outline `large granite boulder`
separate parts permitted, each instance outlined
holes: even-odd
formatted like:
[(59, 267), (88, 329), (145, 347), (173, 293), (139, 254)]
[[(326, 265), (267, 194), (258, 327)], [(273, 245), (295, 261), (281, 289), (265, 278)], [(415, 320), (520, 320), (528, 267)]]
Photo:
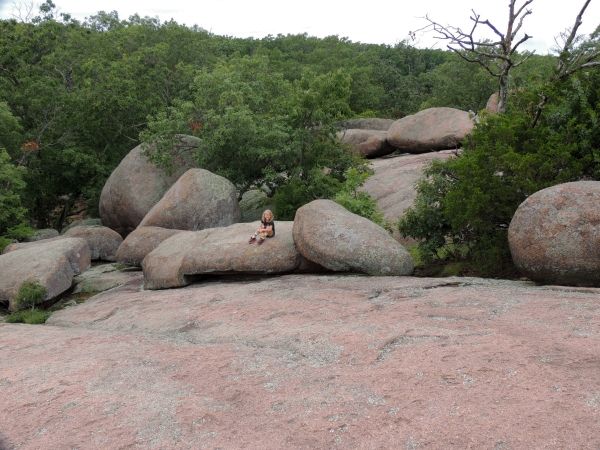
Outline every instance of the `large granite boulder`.
[(410, 115), (396, 121), (388, 131), (388, 142), (395, 148), (411, 153), (421, 153), (439, 150), (456, 148), (460, 146), (462, 141), (473, 129), (474, 123), (468, 112), (446, 107), (437, 107), (423, 110), (413, 115)]
[(148, 289), (158, 289), (184, 286), (190, 283), (194, 275), (239, 273), (260, 274), (286, 273), (305, 269), (307, 264), (295, 247), (292, 235), (293, 222), (277, 221), (276, 226), (276, 235), (261, 244), (248, 244), (248, 238), (256, 230), (258, 223), (238, 223), (228, 227), (207, 229), (194, 232), (188, 231), (180, 233), (164, 241), (153, 251), (147, 255), (143, 262), (145, 286)]
[(120, 263), (132, 265), (136, 266), (140, 266), (145, 256), (155, 249), (162, 242), (168, 238), (183, 231), (156, 227), (139, 227), (129, 234), (119, 247), (116, 254), (116, 260)]
[(296, 213), (293, 229), (294, 242), (300, 253), (306, 258), (326, 268), (334, 271), (366, 273), (372, 275), (410, 275), (414, 267), (410, 254), (383, 228), (367, 219), (350, 212), (338, 204), (330, 200), (316, 200), (299, 208)]
[(173, 172), (169, 173), (150, 162), (144, 154), (142, 145), (137, 146), (126, 156), (112, 173), (105, 184), (101, 194), (99, 206), (100, 216), (104, 225), (115, 230), (124, 236), (136, 228), (144, 217), (178, 178), (188, 169), (193, 166), (193, 151), (200, 141), (196, 138), (191, 136), (178, 136), (178, 143), (170, 150), (173, 157)]
[(11, 251), (0, 256), (0, 302), (8, 302), (9, 309), (13, 310), (19, 307), (13, 303), (22, 284), (27, 281), (37, 282), (47, 290), (44, 300), (52, 299), (71, 287), (74, 276), (86, 270), (90, 265), (91, 260), (89, 247), (85, 239), (61, 237), (57, 239), (38, 241), (17, 250)]
[(338, 132), (337, 135), (338, 139), (343, 143), (349, 145), (353, 152), (368, 158), (373, 158), (385, 155), (393, 152), (395, 149), (387, 143), (387, 131), (359, 129), (349, 129)]
[(68, 237), (79, 237), (85, 239), (89, 246), (92, 260), (116, 261), (116, 253), (123, 240), (120, 234), (110, 228), (102, 226), (82, 226), (71, 227), (64, 235)]
[(557, 185), (537, 192), (530, 196), (518, 207), (509, 226), (508, 237), (511, 252), (514, 263), (524, 274), (534, 280), (547, 283), (571, 285), (600, 285), (600, 181), (580, 181)]
[(378, 118), (359, 118), (355, 119), (351, 119), (343, 121), (338, 124), (341, 128), (350, 129), (359, 129), (376, 130), (387, 131), (395, 121), (394, 119)]
[(227, 179), (203, 169), (188, 169), (164, 195), (162, 199), (151, 209), (141, 222), (139, 226), (156, 226), (171, 229), (190, 230), (194, 231), (209, 228), (227, 226), (240, 220), (240, 210), (235, 186)]
[(425, 153), (415, 155), (409, 154), (380, 159), (371, 160), (371, 166), (374, 171), (374, 175), (370, 176), (361, 188), (376, 200), (379, 209), (383, 212), (385, 219), (391, 222), (396, 222), (413, 203), (417, 194), (415, 187), (416, 183), (422, 178), (425, 167), (434, 160), (445, 160), (453, 156), (457, 153), (451, 149), (445, 151)]

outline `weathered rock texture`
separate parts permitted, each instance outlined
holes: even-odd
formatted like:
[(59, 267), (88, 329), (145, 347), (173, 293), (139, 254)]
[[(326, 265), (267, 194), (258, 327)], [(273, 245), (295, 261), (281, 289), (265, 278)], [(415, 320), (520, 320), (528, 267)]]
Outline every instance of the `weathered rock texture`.
[(394, 147), (410, 153), (421, 153), (439, 150), (456, 148), (460, 146), (463, 139), (472, 131), (474, 124), (468, 113), (457, 109), (444, 107), (426, 109), (415, 114), (407, 116), (394, 122), (388, 131), (388, 142)]
[(57, 230), (49, 228), (45, 229), (41, 229), (37, 230), (30, 236), (25, 239), (26, 242), (35, 242), (40, 240), (44, 240), (56, 237), (60, 234)]
[(155, 249), (162, 242), (168, 238), (183, 231), (179, 230), (166, 229), (159, 227), (139, 227), (129, 234), (119, 247), (116, 254), (116, 260), (120, 263), (132, 265), (136, 266), (140, 266), (145, 256)]
[(353, 152), (369, 158), (374, 158), (392, 153), (395, 149), (387, 143), (387, 132), (379, 130), (351, 129), (347, 129), (337, 133), (338, 138), (341, 142), (349, 145)]
[(357, 129), (378, 130), (387, 131), (395, 121), (394, 119), (378, 118), (360, 118), (356, 119), (351, 119), (340, 122), (339, 125), (341, 128), (350, 129)]
[(410, 275), (414, 269), (411, 255), (386, 231), (378, 225), (362, 217), (352, 213), (331, 200), (316, 200), (301, 207), (296, 212), (293, 229), (294, 242), (299, 251), (305, 258), (333, 271), (368, 273), (372, 275)]
[(208, 229), (196, 232), (182, 232), (164, 241), (143, 260), (145, 287), (149, 289), (158, 289), (184, 286), (190, 283), (193, 275), (237, 273), (268, 274), (292, 272), (303, 267), (303, 259), (296, 249), (292, 235), (292, 222), (276, 221), (276, 237), (266, 239), (263, 244), (248, 244), (249, 237), (256, 229), (259, 222), (252, 223), (242, 223), (223, 228)]
[(191, 449), (211, 448), (476, 449), (600, 449), (600, 376), (600, 306), (598, 289), (569, 289), (493, 280), (291, 275), (282, 277), (205, 283), (169, 291), (142, 291), (132, 286), (101, 294), (80, 305), (55, 313), (46, 326), (0, 324), (0, 431), (6, 447), (25, 450), (75, 448), (115, 449), (120, 448)]
[(190, 230), (194, 231), (209, 228), (226, 226), (239, 221), (240, 213), (235, 186), (227, 179), (203, 169), (190, 169), (183, 174), (148, 213), (141, 222), (139, 226), (157, 226), (170, 229)]
[(80, 238), (58, 238), (58, 239), (38, 241), (23, 248), (0, 255), (0, 302), (8, 302), (10, 310), (14, 310), (19, 306), (14, 304), (14, 300), (22, 284), (27, 281), (37, 282), (46, 288), (45, 300), (52, 299), (70, 288), (72, 284), (73, 277), (87, 269), (91, 265), (90, 252), (87, 242)]
[(423, 177), (423, 169), (433, 160), (445, 160), (456, 154), (454, 150), (433, 152), (416, 155), (404, 155), (370, 161), (375, 174), (367, 179), (362, 189), (374, 198), (387, 220), (395, 222), (404, 214), (405, 210), (412, 206), (416, 197), (415, 183)]
[[(30, 242), (15, 242), (6, 246), (3, 251), (3, 255), (4, 254), (18, 250), (35, 247), (41, 243), (41, 241), (32, 241)], [(58, 236), (49, 238), (45, 239), (41, 239), (46, 243), (51, 242), (63, 239), (63, 236)]]
[(77, 237), (85, 239), (89, 246), (92, 260), (116, 261), (116, 253), (123, 240), (120, 234), (110, 228), (102, 226), (76, 226), (69, 229), (64, 235), (70, 237)]
[(523, 273), (532, 279), (549, 283), (583, 285), (600, 285), (600, 181), (581, 181), (557, 185), (534, 193), (521, 204), (515, 213), (510, 225), (508, 234), (510, 249), (514, 263)]
[(499, 101), (499, 94), (500, 93), (496, 92), (492, 94), (491, 94), (486, 104), (485, 108), (488, 112), (493, 113), (498, 113)]
[(124, 236), (136, 228), (144, 217), (178, 178), (188, 169), (193, 166), (193, 156), (194, 146), (198, 144), (198, 139), (190, 136), (180, 136), (180, 143), (171, 150), (174, 169), (171, 174), (151, 163), (142, 153), (142, 145), (135, 147), (121, 162), (108, 179), (101, 193), (99, 208), (103, 225), (115, 230)]
[(142, 279), (142, 275), (141, 271), (121, 270), (114, 264), (102, 264), (93, 267), (79, 275), (74, 277), (74, 282), (75, 286), (73, 290), (73, 294), (82, 293), (94, 293), (106, 291), (133, 281)]
[(63, 234), (67, 232), (70, 229), (76, 226), (90, 226), (103, 225), (100, 218), (87, 218), (85, 219), (75, 220), (63, 228), (61, 232)]

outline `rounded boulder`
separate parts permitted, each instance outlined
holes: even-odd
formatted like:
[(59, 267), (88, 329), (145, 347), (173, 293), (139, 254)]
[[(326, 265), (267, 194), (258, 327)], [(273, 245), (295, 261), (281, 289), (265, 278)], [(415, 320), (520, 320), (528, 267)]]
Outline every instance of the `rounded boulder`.
[(120, 234), (110, 228), (102, 226), (76, 226), (69, 229), (64, 235), (67, 237), (77, 237), (85, 239), (89, 246), (92, 260), (116, 261), (116, 253), (123, 240)]
[(537, 192), (530, 196), (518, 207), (509, 226), (508, 235), (510, 249), (514, 263), (520, 271), (533, 280), (548, 283), (569, 285), (600, 286), (600, 208), (600, 181), (580, 181), (557, 185)]
[(203, 169), (188, 169), (165, 194), (161, 200), (149, 211), (140, 224), (141, 227), (152, 226), (174, 229), (195, 231), (210, 228), (227, 226), (240, 221), (240, 210), (235, 186), (227, 179)]
[(474, 123), (468, 112), (463, 111), (453, 108), (437, 107), (426, 109), (415, 114), (407, 116), (394, 122), (388, 131), (388, 143), (394, 147), (409, 153), (418, 153), (457, 148), (474, 127)]
[(371, 275), (408, 275), (412, 273), (414, 266), (411, 256), (402, 245), (395, 240), (385, 229), (367, 219), (352, 213), (331, 200), (315, 200), (298, 209), (294, 220), (293, 233), (294, 241), (298, 250), (305, 258), (333, 271), (365, 273)]
[(393, 152), (394, 148), (387, 143), (387, 132), (379, 130), (351, 129), (348, 129), (338, 132), (337, 135), (338, 139), (343, 143), (349, 145), (353, 152), (368, 158), (373, 158), (386, 155)]
[(145, 256), (155, 249), (163, 241), (176, 234), (182, 232), (181, 230), (176, 230), (159, 227), (139, 227), (129, 234), (119, 247), (116, 254), (116, 259), (119, 263), (137, 266), (140, 266)]
[(192, 151), (198, 146), (199, 140), (191, 136), (179, 136), (177, 143), (171, 150), (173, 169), (172, 174), (154, 164), (145, 156), (143, 144), (136, 147), (126, 156), (112, 173), (106, 182), (101, 193), (99, 205), (100, 216), (103, 224), (125, 236), (136, 228), (151, 208), (161, 199), (163, 195), (179, 177), (183, 173), (193, 165)]

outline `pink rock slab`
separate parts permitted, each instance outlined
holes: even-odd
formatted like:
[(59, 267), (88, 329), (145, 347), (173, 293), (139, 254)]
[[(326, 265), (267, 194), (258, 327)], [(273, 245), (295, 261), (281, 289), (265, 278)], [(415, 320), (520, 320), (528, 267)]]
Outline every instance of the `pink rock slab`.
[(176, 290), (143, 291), (134, 283), (96, 296), (84, 303), (56, 313), (45, 326), (0, 324), (0, 441), (6, 448), (33, 449), (77, 448), (82, 449), (322, 448), (367, 449), (390, 448), (494, 448), (498, 449), (543, 448), (595, 449), (600, 448), (600, 289), (538, 287), (527, 283), (466, 278), (437, 279), (394, 277), (288, 275), (280, 277), (211, 281)]

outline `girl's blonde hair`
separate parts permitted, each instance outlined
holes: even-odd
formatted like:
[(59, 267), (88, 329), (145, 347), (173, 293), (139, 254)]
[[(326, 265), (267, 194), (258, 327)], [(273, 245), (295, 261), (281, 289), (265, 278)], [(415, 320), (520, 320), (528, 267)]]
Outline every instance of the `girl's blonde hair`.
[(271, 218), (270, 220), (273, 220), (274, 218), (274, 216), (271, 210), (268, 209), (263, 212), (261, 217), (261, 221), (266, 221), (265, 215), (269, 214)]

